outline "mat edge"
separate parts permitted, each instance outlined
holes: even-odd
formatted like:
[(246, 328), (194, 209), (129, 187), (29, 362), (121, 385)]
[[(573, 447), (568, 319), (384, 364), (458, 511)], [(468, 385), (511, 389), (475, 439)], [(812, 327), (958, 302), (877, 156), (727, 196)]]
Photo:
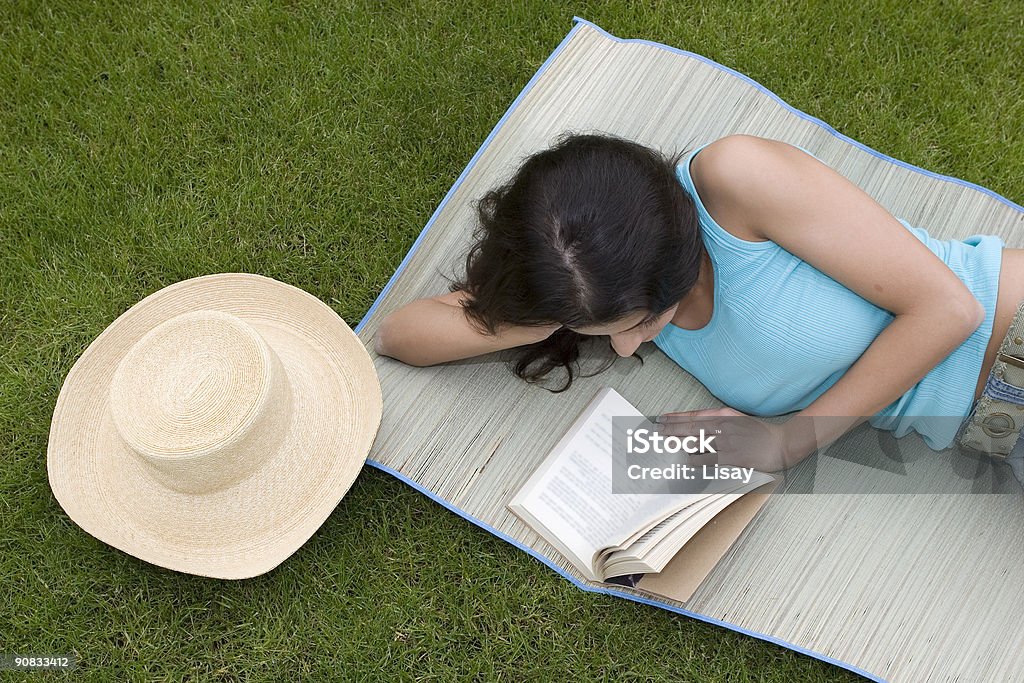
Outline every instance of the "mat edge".
[[(512, 113), (554, 60), (583, 26), (589, 27), (615, 42), (643, 44), (695, 58), (738, 77), (770, 96), (792, 113), (819, 126), (832, 135), (874, 156), (928, 176), (968, 187), (986, 194), (1024, 214), (1024, 207), (987, 188), (956, 177), (935, 173), (881, 153), (841, 133), (825, 122), (794, 107), (764, 86), (743, 74), (703, 56), (668, 45), (644, 39), (628, 39), (615, 36), (582, 17), (574, 16), (572, 28), (531, 78), (490, 132), (436, 209), (396, 270), (353, 331), (358, 335), (364, 326), (400, 275), (440, 213)], [(611, 589), (586, 585), (562, 570), (547, 558), (450, 503), (399, 472), (375, 460), (367, 459), (367, 464), (398, 479), (439, 504), (526, 553), (552, 569), (561, 576), (583, 591), (611, 595), (654, 606), (763, 640), (842, 668), (879, 683), (888, 683), (885, 679), (845, 662), (770, 635), (748, 630), (741, 626), (689, 611), (670, 604)]]
[(877, 683), (889, 683), (888, 681), (856, 666), (789, 642), (778, 637), (750, 630), (738, 625), (695, 612), (660, 601), (606, 587), (588, 585), (565, 571), (545, 556), (452, 504), (398, 471), (373, 459), (367, 459), (366, 464), (394, 477), (454, 513), (502, 540), (523, 551), (549, 568), (584, 592), (603, 594), (621, 598), (663, 609), (750, 636), (811, 657), (862, 676)]

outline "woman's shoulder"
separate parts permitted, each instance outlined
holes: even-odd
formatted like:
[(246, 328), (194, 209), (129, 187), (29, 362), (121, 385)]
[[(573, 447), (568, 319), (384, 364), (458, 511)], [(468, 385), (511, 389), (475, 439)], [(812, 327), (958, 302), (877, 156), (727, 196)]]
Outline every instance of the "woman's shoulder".
[(719, 226), (737, 238), (750, 242), (768, 242), (748, 226), (749, 221), (729, 197), (742, 188), (734, 170), (755, 162), (760, 145), (767, 140), (755, 136), (736, 134), (724, 137), (707, 144), (691, 158), (689, 170), (690, 178), (702, 204), (709, 215)]

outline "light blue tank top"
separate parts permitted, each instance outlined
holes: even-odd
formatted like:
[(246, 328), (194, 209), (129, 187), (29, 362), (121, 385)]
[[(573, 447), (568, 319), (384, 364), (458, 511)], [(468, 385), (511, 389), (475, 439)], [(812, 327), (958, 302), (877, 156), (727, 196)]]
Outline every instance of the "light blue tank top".
[[(699, 381), (722, 402), (745, 413), (760, 416), (779, 415), (803, 409), (835, 383), (895, 317), (771, 241), (751, 242), (732, 235), (713, 220), (696, 192), (688, 166), (703, 145), (689, 154), (677, 168), (677, 177), (696, 203), (702, 235), (714, 269), (714, 308), (710, 322), (699, 330), (685, 330), (669, 323), (652, 341), (667, 355)], [(983, 305), (987, 316), (975, 332), (901, 397), (869, 419), (871, 426), (892, 431), (900, 438), (912, 429), (921, 435), (929, 447), (939, 451), (951, 445), (961, 421), (970, 413), (986, 347), (993, 328), (1003, 240), (993, 235), (974, 235), (963, 240), (938, 240), (900, 219), (900, 223), (934, 252), (963, 281)]]

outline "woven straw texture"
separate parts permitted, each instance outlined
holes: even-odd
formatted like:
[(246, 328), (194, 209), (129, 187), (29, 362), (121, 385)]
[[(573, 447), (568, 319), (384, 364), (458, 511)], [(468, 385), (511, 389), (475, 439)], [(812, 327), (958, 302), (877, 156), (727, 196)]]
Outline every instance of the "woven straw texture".
[[(962, 494), (850, 495), (835, 492), (773, 497), (685, 605), (626, 587), (615, 591), (730, 625), (889, 681), (1011, 681), (1024, 672), (1024, 632), (1018, 625), (1024, 610), (1024, 495), (970, 495), (970, 481), (962, 480)], [(457, 274), (474, 226), (473, 201), (508, 177), (526, 155), (550, 145), (563, 130), (612, 132), (669, 153), (734, 133), (758, 135), (802, 146), (866, 191), (890, 212), (942, 239), (989, 232), (1003, 237), (1008, 246), (1024, 247), (1024, 210), (992, 193), (876, 155), (817, 121), (795, 111), (745, 77), (697, 56), (644, 41), (621, 41), (581, 21), (531, 81), (449, 193), (398, 272), (356, 331), (368, 345), (381, 319), (410, 300), (447, 292), (441, 273)], [(640, 349), (645, 363), (623, 358), (605, 373), (576, 380), (571, 390), (557, 395), (520, 381), (506, 368), (507, 352), (420, 369), (373, 354), (388, 408), (370, 458), (443, 503), (541, 557), (581, 585), (592, 589), (555, 552), (504, 507), (599, 388), (610, 384), (645, 414), (721, 405), (702, 386), (649, 343)], [(910, 476), (956, 489), (956, 451), (935, 453), (909, 435), (901, 446), (914, 467)], [(818, 488), (868, 479), (873, 471), (838, 460), (817, 474)], [(854, 449), (878, 435), (864, 424), (841, 447)]]
[(357, 477), (380, 423), (382, 403), (380, 386), (368, 353), (349, 326), (328, 306), (303, 290), (263, 276), (236, 273), (205, 276), (179, 282), (148, 296), (119, 317), (93, 341), (69, 372), (55, 406), (48, 448), (48, 472), (54, 495), (73, 521), (100, 540), (151, 563), (179, 571), (219, 578), (247, 578), (270, 570), (298, 549), (322, 524)]

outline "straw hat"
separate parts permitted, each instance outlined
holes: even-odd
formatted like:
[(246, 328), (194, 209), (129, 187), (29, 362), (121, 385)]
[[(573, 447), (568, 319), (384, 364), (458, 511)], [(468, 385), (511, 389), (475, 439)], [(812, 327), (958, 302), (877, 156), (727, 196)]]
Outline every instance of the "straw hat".
[(69, 372), (57, 399), (49, 436), (47, 466), (52, 492), (69, 517), (91, 535), (131, 555), (166, 568), (215, 578), (240, 579), (268, 572), (297, 550), (324, 522), (361, 471), (382, 417), (382, 394), (375, 367), (361, 340), (329, 306), (299, 288), (256, 274), (225, 273), (184, 280), (153, 293), (122, 314), (91, 343)]

